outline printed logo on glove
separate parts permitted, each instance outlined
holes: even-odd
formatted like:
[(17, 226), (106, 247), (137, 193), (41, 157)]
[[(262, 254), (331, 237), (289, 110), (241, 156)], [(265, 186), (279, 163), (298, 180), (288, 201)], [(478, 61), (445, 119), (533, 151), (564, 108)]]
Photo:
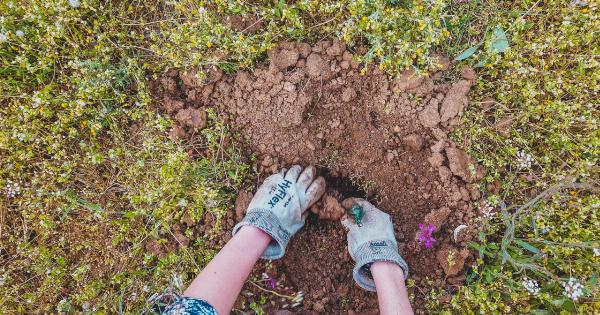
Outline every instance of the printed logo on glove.
[(277, 259), (282, 257), (290, 238), (305, 224), (306, 210), (323, 195), (325, 188), (325, 181), (323, 177), (316, 177), (316, 169), (313, 165), (304, 169), (298, 165), (294, 165), (288, 171), (284, 170), (268, 177), (257, 191), (248, 208), (246, 217), (234, 227), (233, 235), (243, 226), (248, 225), (255, 226), (270, 235), (273, 239), (261, 257), (268, 259)]

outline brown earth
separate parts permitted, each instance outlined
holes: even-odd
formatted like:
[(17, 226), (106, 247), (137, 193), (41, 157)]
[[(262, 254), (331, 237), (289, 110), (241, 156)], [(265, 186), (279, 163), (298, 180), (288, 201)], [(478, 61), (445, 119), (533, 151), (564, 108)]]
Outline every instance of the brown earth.
[[(327, 221), (310, 214), (305, 227), (292, 240), (283, 259), (259, 266), (256, 270), (268, 270), (278, 283), (277, 289), (305, 292), (304, 302), (291, 309), (291, 304), (274, 298), (269, 306), (274, 310), (287, 308), (293, 311), (333, 313), (348, 312), (366, 313), (377, 310), (376, 295), (362, 290), (354, 284), (351, 275), (353, 263), (347, 251), (346, 234), (338, 220), (342, 214), (337, 201), (350, 196), (365, 197), (392, 216), (401, 255), (407, 260), (416, 288), (410, 290), (415, 296), (414, 306), (422, 310), (429, 286), (426, 279), (432, 280), (433, 286), (451, 291), (464, 280), (464, 265), (468, 266), (474, 257), (464, 248), (475, 233), (469, 223), (477, 214), (472, 203), (482, 196), (476, 183), (485, 173), (468, 155), (448, 139), (448, 132), (458, 124), (458, 116), (468, 105), (468, 93), (476, 75), (469, 67), (461, 69), (462, 78), (453, 82), (443, 69), (428, 76), (417, 76), (409, 71), (394, 79), (371, 67), (361, 74), (361, 66), (352, 59), (352, 55), (340, 41), (322, 41), (313, 47), (300, 43), (283, 43), (269, 52), (269, 64), (260, 65), (252, 72), (242, 71), (232, 75), (225, 75), (216, 68), (204, 69), (208, 76), (200, 80), (194, 71), (183, 73), (172, 71), (149, 85), (162, 101), (162, 109), (178, 122), (170, 133), (171, 137), (192, 141), (196, 130), (206, 125), (205, 108), (214, 108), (240, 130), (249, 152), (260, 156), (255, 166), (262, 173), (269, 174), (293, 164), (316, 164), (327, 179), (330, 186), (325, 197), (311, 211)], [(226, 240), (233, 224), (241, 219), (251, 195), (241, 191), (235, 205), (226, 219), (221, 243)], [(428, 249), (418, 242), (419, 223), (436, 224), (434, 248)], [(456, 242), (453, 236), (454, 228), (462, 224), (468, 225)], [(249, 304), (255, 297), (243, 295), (238, 302)], [(211, 221), (207, 219), (199, 224), (204, 231)], [(246, 286), (249, 291), (258, 290), (253, 286)], [(441, 58), (446, 68), (449, 62)], [(451, 254), (449, 260), (441, 256)]]

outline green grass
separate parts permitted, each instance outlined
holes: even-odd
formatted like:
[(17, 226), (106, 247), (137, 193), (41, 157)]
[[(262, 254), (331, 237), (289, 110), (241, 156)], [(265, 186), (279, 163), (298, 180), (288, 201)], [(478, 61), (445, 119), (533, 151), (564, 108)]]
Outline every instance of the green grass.
[[(475, 1), (449, 6), (447, 1), (415, 1), (393, 5), (386, 1), (341, 0), (278, 2), (193, 1), (163, 2), (80, 1), (80, 7), (72, 8), (67, 1), (0, 1), (0, 210), (0, 313), (59, 312), (137, 312), (148, 308), (150, 295), (190, 280), (212, 256), (220, 245), (211, 238), (231, 206), (234, 192), (243, 181), (255, 175), (234, 145), (221, 147), (222, 137), (232, 137), (228, 128), (211, 112), (208, 129), (203, 130), (197, 150), (206, 150), (208, 158), (190, 158), (183, 144), (170, 141), (166, 135), (171, 122), (157, 111), (145, 81), (168, 69), (215, 65), (228, 72), (255, 65), (275, 42), (288, 39), (314, 42), (322, 38), (341, 37), (353, 47), (364, 46), (367, 53), (356, 57), (363, 62), (377, 62), (392, 75), (409, 67), (426, 73), (438, 64), (432, 52), (442, 51), (454, 58), (472, 46), (479, 49), (463, 61), (477, 67), (479, 77), (469, 110), (461, 117), (463, 126), (454, 136), (489, 170), (482, 187), (497, 182), (501, 188), (498, 193), (484, 196), (497, 212), (491, 219), (481, 220), (486, 229), (474, 247), (481, 255), (467, 282), (448, 304), (431, 299), (430, 311), (467, 312), (571, 312), (592, 313), (600, 308), (597, 285), (600, 258), (592, 250), (600, 247), (597, 191), (599, 144), (598, 122), (599, 26), (597, 5), (569, 6), (570, 1)], [(187, 248), (159, 257), (143, 247), (149, 238), (165, 244), (183, 218), (197, 220), (207, 211), (218, 219), (207, 235), (191, 228), (183, 232), (194, 239)], [(256, 33), (242, 33), (223, 23), (223, 17), (232, 13), (258, 17), (262, 26)], [(577, 302), (565, 297), (561, 285), (570, 276), (584, 284), (584, 294)], [(541, 288), (538, 296), (530, 295), (522, 285), (523, 276), (538, 282)], [(528, 204), (534, 197), (556, 185), (565, 186), (535, 203)], [(521, 151), (533, 159), (532, 167), (524, 167), (516, 154)], [(502, 50), (498, 28), (508, 37), (509, 48)], [(498, 122), (509, 122), (510, 128), (498, 128)], [(434, 298), (447, 293), (439, 291), (430, 292)]]

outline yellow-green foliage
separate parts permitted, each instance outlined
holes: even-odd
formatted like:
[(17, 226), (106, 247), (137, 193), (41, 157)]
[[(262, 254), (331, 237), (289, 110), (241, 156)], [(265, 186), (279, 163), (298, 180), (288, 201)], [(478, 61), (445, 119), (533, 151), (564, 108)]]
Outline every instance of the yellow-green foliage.
[[(486, 196), (490, 204), (496, 204), (493, 219), (482, 222), (489, 228), (475, 247), (482, 256), (469, 277), (470, 285), (462, 288), (452, 300), (450, 311), (496, 313), (551, 312), (555, 311), (593, 313), (600, 309), (597, 298), (600, 257), (594, 250), (600, 249), (600, 228), (598, 188), (598, 158), (600, 154), (598, 123), (600, 64), (597, 57), (600, 52), (598, 9), (596, 4), (575, 4), (576, 1), (514, 2), (491, 1), (480, 4), (474, 3), (453, 10), (453, 39), (467, 38), (468, 43), (449, 42), (447, 49), (457, 55), (469, 47), (480, 44), (481, 48), (466, 61), (480, 67), (480, 77), (473, 93), (470, 108), (462, 120), (466, 127), (457, 132), (456, 139), (467, 139), (471, 152), (488, 170), (487, 182), (498, 181), (502, 187), (500, 195)], [(474, 31), (494, 28), (497, 24), (506, 29), (510, 40), (510, 48), (503, 54), (490, 53), (488, 48), (492, 39), (488, 32)], [(583, 294), (576, 302), (565, 295), (563, 284), (572, 278), (584, 285)], [(523, 283), (524, 278), (536, 281), (540, 288), (539, 294), (530, 293)], [(550, 190), (538, 203), (528, 204), (537, 194)], [(557, 190), (556, 185), (566, 187)]]
[[(150, 40), (149, 53), (176, 66), (205, 65), (216, 64), (227, 70), (248, 66), (258, 57), (264, 54), (275, 42), (288, 39), (322, 38), (323, 34), (343, 38), (353, 50), (363, 45), (368, 48), (365, 53), (356, 53), (357, 60), (368, 63), (381, 59), (380, 67), (392, 74), (414, 67), (418, 72), (439, 66), (437, 58), (431, 56), (431, 48), (441, 42), (448, 33), (443, 29), (441, 16), (447, 1), (438, 0), (426, 1), (422, 0), (400, 1), (393, 6), (389, 0), (335, 0), (318, 1), (312, 0), (267, 2), (271, 4), (251, 4), (240, 1), (185, 1), (177, 2), (164, 13), (167, 18), (157, 21), (142, 17), (140, 23), (146, 31), (134, 34), (140, 42)], [(256, 33), (241, 33), (221, 24), (225, 16), (238, 14), (250, 17), (262, 26)]]
[(160, 243), (171, 237), (171, 227), (184, 216), (197, 221), (203, 212), (209, 211), (217, 218), (215, 228), (219, 228), (219, 219), (231, 206), (231, 193), (249, 171), (234, 147), (221, 147), (222, 138), (229, 136), (227, 128), (217, 121), (214, 113), (209, 113), (209, 128), (203, 130), (197, 146), (216, 156), (228, 156), (228, 160), (210, 159), (192, 160), (182, 146), (169, 140), (166, 135), (170, 122), (156, 112), (145, 84), (145, 72), (154, 69), (148, 58), (137, 56), (137, 50), (123, 47), (132, 44), (125, 16), (135, 16), (132, 8), (100, 2), (82, 1), (79, 7), (71, 7), (67, 1), (1, 1), (0, 31), (7, 40), (0, 43), (0, 185), (2, 192), (0, 211), (0, 236), (3, 261), (0, 272), (0, 313), (104, 310), (114, 312), (120, 310), (141, 310), (150, 296), (167, 288), (174, 277), (183, 278), (199, 270), (199, 266), (212, 256), (214, 249), (204, 243), (210, 236), (191, 230), (183, 231), (196, 240), (185, 250), (160, 258), (143, 248), (147, 239), (155, 238)]

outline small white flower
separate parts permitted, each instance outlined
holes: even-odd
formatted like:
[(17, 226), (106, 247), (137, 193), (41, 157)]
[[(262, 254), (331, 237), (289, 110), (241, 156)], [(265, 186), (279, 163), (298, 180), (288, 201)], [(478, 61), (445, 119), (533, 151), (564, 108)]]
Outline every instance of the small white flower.
[(81, 100), (77, 100), (76, 103), (81, 106), (82, 106), (82, 107), (86, 105), (86, 102), (85, 102)]
[(572, 278), (569, 278), (568, 282), (561, 284), (564, 288), (564, 295), (570, 298), (575, 301), (577, 301), (583, 294), (583, 290), (584, 286), (577, 279), (570, 277)]
[(529, 154), (525, 153), (523, 150), (519, 150), (516, 155), (516, 159), (518, 164), (520, 168), (525, 169), (529, 169), (534, 161), (533, 157)]
[(73, 8), (78, 8), (80, 5), (80, 1), (78, 0), (69, 0), (69, 5)]
[(536, 296), (539, 295), (540, 289), (540, 287), (537, 281), (524, 277), (522, 283), (523, 287), (528, 291), (530, 295)]
[(0, 43), (7, 42), (8, 38), (5, 34), (1, 33), (0, 34)]
[(13, 182), (10, 180), (8, 180), (5, 186), (5, 189), (9, 198), (12, 198), (16, 196), (20, 193), (21, 188), (19, 183), (17, 182)]
[(593, 250), (594, 256), (600, 256), (600, 248), (594, 248)]
[(15, 32), (16, 36), (21, 37), (22, 37), (26, 34), (21, 30), (18, 30)]
[(494, 216), (494, 211), (493, 213), (494, 207), (487, 201), (485, 201), (481, 204), (480, 211), (483, 215), (485, 218), (490, 219)]

